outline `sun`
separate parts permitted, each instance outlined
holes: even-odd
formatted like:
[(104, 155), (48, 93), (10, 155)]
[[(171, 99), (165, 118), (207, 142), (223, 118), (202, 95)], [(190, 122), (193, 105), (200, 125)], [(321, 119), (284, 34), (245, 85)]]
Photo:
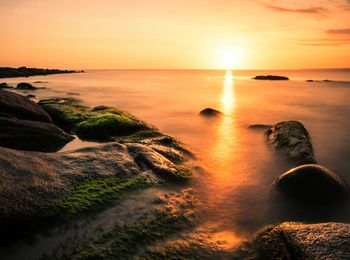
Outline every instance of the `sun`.
[(224, 47), (226, 48), (221, 48), (217, 50), (216, 57), (215, 56), (216, 62), (218, 67), (228, 70), (237, 69), (241, 68), (243, 64), (244, 54), (243, 50), (239, 48), (229, 47)]

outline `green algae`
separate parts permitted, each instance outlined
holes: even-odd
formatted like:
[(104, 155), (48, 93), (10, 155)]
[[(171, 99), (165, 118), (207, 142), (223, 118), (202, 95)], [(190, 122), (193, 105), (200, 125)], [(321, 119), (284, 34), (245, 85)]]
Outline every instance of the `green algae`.
[(113, 229), (113, 230), (104, 234), (95, 240), (91, 242), (76, 248), (72, 252), (64, 257), (68, 259), (127, 259), (140, 253), (142, 249), (158, 241), (158, 242), (170, 237), (175, 233), (194, 227), (196, 221), (196, 217), (193, 212), (182, 209), (174, 209), (174, 207), (165, 207), (143, 215), (133, 223), (117, 224)]
[(126, 180), (118, 178), (105, 178), (91, 179), (84, 181), (77, 186), (71, 195), (55, 206), (56, 210), (57, 211), (66, 215), (73, 215), (82, 213), (90, 211), (104, 206), (121, 197), (122, 194), (128, 192), (147, 187), (150, 185), (147, 181), (145, 177), (137, 177)]

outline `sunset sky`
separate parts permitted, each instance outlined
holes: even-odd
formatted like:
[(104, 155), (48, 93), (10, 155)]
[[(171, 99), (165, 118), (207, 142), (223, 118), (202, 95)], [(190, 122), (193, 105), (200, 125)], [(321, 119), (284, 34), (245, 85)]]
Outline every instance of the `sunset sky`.
[(0, 54), (0, 66), (22, 66), (78, 69), (225, 69), (229, 66), (235, 69), (276, 69), (350, 67), (350, 0), (318, 0), (308, 1), (286, 0), (132, 0), (100, 0), (96, 1), (78, 0), (0, 0), (1, 43)]

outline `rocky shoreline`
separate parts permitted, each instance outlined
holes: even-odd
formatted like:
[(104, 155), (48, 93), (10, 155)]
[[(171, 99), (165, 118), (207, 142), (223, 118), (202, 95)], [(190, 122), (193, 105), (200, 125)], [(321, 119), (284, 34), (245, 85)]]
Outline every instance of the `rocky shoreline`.
[[(76, 98), (54, 98), (41, 100), (37, 103), (16, 93), (0, 89), (0, 198), (2, 202), (0, 206), (0, 241), (4, 245), (21, 237), (30, 236), (39, 230), (49, 229), (59, 223), (82, 219), (95, 212), (103, 212), (117, 203), (124, 201), (133, 193), (136, 197), (152, 188), (170, 191), (149, 197), (149, 207), (128, 212), (130, 218), (116, 221), (112, 228), (106, 231), (100, 231), (94, 236), (49, 257), (62, 259), (111, 259), (119, 257), (149, 259), (328, 259), (335, 255), (337, 259), (348, 259), (350, 225), (343, 223), (326, 223), (310, 224), (287, 222), (268, 226), (259, 231), (252, 240), (233, 250), (227, 250), (218, 243), (207, 243), (200, 239), (189, 237), (187, 233), (195, 228), (201, 220), (201, 214), (196, 208), (196, 193), (186, 185), (197, 177), (195, 156), (186, 145), (127, 112), (108, 106), (87, 107)], [(332, 205), (349, 198), (348, 184), (339, 176), (323, 166), (317, 164), (309, 134), (303, 125), (296, 121), (286, 121), (272, 125), (253, 125), (250, 129), (265, 130), (266, 140), (281, 158), (289, 162), (292, 169), (278, 177), (271, 186), (271, 196), (278, 200), (300, 206), (319, 204), (326, 210)], [(59, 152), (61, 148), (75, 137), (101, 143), (95, 146), (71, 151)], [(220, 114), (214, 110), (210, 110), (209, 116)]]
[(33, 68), (21, 67), (17, 68), (5, 67), (0, 67), (0, 78), (7, 78), (20, 77), (41, 76), (56, 74), (78, 73), (82, 73), (84, 71), (69, 70), (49, 69)]

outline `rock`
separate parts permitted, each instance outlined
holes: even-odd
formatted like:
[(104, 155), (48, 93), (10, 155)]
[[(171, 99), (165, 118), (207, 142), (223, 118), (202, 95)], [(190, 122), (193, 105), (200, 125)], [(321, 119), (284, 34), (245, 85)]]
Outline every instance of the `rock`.
[(306, 80), (306, 82), (314, 82), (314, 80)]
[(250, 245), (250, 251), (246, 250), (250, 255), (241, 255), (242, 259), (248, 259), (248, 256), (252, 259), (337, 259), (350, 259), (350, 224), (329, 222), (316, 224), (307, 224), (295, 222), (285, 222), (281, 224), (269, 226), (258, 232), (255, 239)]
[(217, 110), (210, 108), (207, 108), (203, 109), (201, 112), (200, 110), (200, 115), (208, 117), (216, 117), (222, 115), (223, 115), (223, 113)]
[(53, 152), (57, 151), (63, 147), (67, 143), (73, 139), (70, 135), (68, 135), (62, 130), (50, 123), (33, 121), (24, 120), (20, 120), (13, 118), (8, 118), (0, 117), (0, 146), (15, 149), (32, 151)]
[(44, 122), (52, 123), (50, 116), (38, 105), (27, 98), (12, 92), (6, 91), (0, 89), (0, 110), (3, 116), (9, 117), (13, 117), (19, 119)]
[(6, 83), (0, 83), (0, 89), (10, 88), (14, 88), (10, 86)]
[(251, 79), (260, 80), (289, 80), (289, 78), (288, 77), (280, 76), (273, 75), (269, 75), (263, 76), (265, 75), (261, 75), (257, 76)]
[(90, 140), (108, 141), (115, 140), (115, 137), (129, 135), (142, 130), (153, 129), (153, 127), (140, 120), (128, 113), (111, 107), (103, 106), (99, 106), (91, 109), (85, 106), (83, 106), (73, 98), (66, 98), (64, 99), (57, 99), (43, 100), (39, 102), (41, 106), (52, 118), (55, 123), (67, 131), (77, 134), (81, 139)]
[(249, 129), (258, 130), (264, 130), (268, 129), (272, 127), (272, 125), (258, 124), (253, 124), (248, 126)]
[(318, 203), (337, 202), (343, 199), (347, 198), (349, 190), (348, 189), (348, 184), (332, 171), (320, 165), (314, 164), (310, 164), (304, 165), (292, 169), (283, 174), (275, 180), (271, 188), (284, 196), (286, 198), (305, 203)]
[(30, 94), (25, 97), (29, 98), (36, 98), (36, 95)]
[(311, 164), (316, 163), (314, 156), (313, 148), (311, 143), (309, 134), (305, 128), (300, 122), (296, 121), (284, 121), (278, 123), (265, 132), (270, 143), (274, 144), (277, 150), (281, 152), (288, 160), (295, 164), (295, 166), (305, 164)]
[(35, 81), (32, 83), (49, 83), (49, 81)]
[(43, 75), (59, 74), (70, 73), (79, 73), (84, 71), (63, 70), (53, 69), (28, 68), (26, 67), (13, 68), (7, 67), (1, 67), (0, 70), (0, 78), (21, 77), (25, 77)]
[[(150, 147), (150, 145), (158, 144), (158, 138), (151, 137), (137, 142), (131, 142), (121, 143), (115, 142), (92, 147), (79, 149), (74, 151), (54, 153), (28, 152), (0, 147), (0, 196), (1, 200), (0, 207), (0, 228), (7, 221), (11, 222), (20, 216), (20, 220), (27, 220), (33, 217), (39, 217), (47, 212), (42, 210), (53, 206), (62, 201), (73, 192), (73, 188), (84, 180), (109, 177), (128, 178), (138, 176), (144, 176), (151, 182), (158, 182), (166, 180), (187, 180), (190, 176), (190, 172), (184, 170), (182, 165), (172, 162)], [(181, 149), (174, 152), (183, 154)], [(148, 144), (142, 143), (146, 140)]]
[(16, 89), (23, 90), (35, 90), (38, 88), (36, 87), (35, 87), (28, 83), (23, 82), (18, 84), (17, 85)]

